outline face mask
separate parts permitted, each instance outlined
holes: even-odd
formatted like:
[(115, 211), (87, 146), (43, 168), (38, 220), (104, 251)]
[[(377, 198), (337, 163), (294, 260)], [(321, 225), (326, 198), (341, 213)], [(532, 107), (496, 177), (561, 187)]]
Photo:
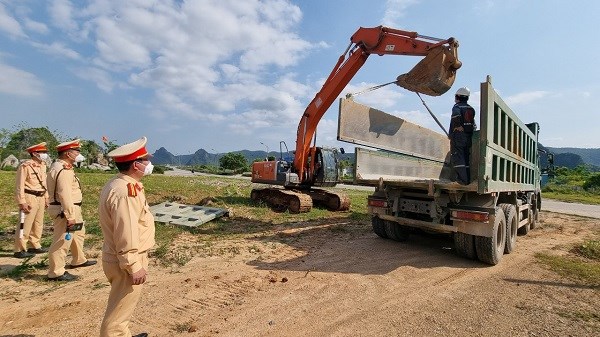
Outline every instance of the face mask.
[[(145, 176), (152, 174), (154, 166), (151, 162), (147, 162), (149, 163), (144, 167), (143, 174)], [(138, 168), (135, 168), (139, 171), (142, 171)], [(140, 163), (141, 165), (141, 162), (137, 162)]]
[(75, 157), (74, 161), (75, 159), (75, 162), (82, 162), (86, 159), (85, 158), (83, 155), (79, 154)]
[(40, 160), (44, 161), (48, 160), (49, 156), (47, 153), (39, 153), (39, 156)]
[(144, 172), (144, 176), (146, 176), (152, 174), (154, 166), (153, 165), (150, 161), (145, 167)]

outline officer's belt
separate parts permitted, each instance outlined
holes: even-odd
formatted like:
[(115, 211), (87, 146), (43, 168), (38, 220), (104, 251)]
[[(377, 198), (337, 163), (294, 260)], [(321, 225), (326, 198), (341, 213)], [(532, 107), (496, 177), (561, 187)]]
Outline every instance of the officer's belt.
[(45, 191), (39, 191), (27, 189), (24, 189), (24, 192), (28, 194), (34, 195), (39, 197), (44, 195), (45, 193)]
[[(49, 205), (61, 205), (61, 203), (57, 201), (53, 201), (55, 202), (50, 202)], [(76, 203), (72, 203), (77, 206), (81, 206), (82, 204), (82, 202), (78, 202)]]

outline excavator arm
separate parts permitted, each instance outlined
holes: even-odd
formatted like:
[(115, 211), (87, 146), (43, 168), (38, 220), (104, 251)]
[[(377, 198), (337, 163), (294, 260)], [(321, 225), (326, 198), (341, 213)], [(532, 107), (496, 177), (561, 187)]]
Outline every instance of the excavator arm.
[(408, 73), (398, 77), (396, 84), (410, 90), (433, 96), (437, 96), (446, 92), (454, 82), (456, 70), (461, 66), (457, 53), (458, 43), (453, 37), (445, 40), (420, 35), (415, 32), (406, 31), (379, 26), (371, 28), (365, 28), (361, 27), (352, 35), (350, 44), (346, 50), (339, 58), (335, 66), (320, 90), (307, 107), (300, 121), (297, 132), (296, 149), (293, 165), (301, 183), (307, 183), (313, 180), (315, 160), (307, 160), (316, 156), (316, 147), (310, 145), (315, 134), (318, 123), (333, 102), (367, 60), (371, 54), (384, 55), (403, 55), (426, 56)]

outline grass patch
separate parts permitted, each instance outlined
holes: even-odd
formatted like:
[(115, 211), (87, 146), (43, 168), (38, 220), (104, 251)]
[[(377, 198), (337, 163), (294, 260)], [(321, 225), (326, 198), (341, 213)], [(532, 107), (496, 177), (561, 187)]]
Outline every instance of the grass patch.
[(600, 314), (596, 312), (574, 311), (569, 312), (561, 310), (557, 312), (557, 314), (562, 317), (574, 320), (578, 320), (586, 322), (600, 322)]
[(551, 199), (559, 201), (577, 203), (589, 204), (596, 205), (600, 205), (600, 195), (584, 191), (542, 191), (542, 197), (544, 198)]
[(537, 253), (535, 256), (540, 262), (547, 266), (553, 271), (566, 278), (576, 281), (585, 285), (596, 287), (600, 287), (600, 263), (592, 261), (587, 261), (579, 257), (573, 256), (558, 256), (545, 253)]
[(600, 240), (589, 240), (577, 246), (572, 250), (573, 253), (591, 260), (600, 261)]
[[(367, 225), (370, 221), (367, 213), (366, 198), (372, 192), (355, 190), (335, 190), (344, 192), (351, 200), (350, 210), (345, 212), (331, 212), (324, 208), (314, 207), (310, 212), (299, 214), (281, 213), (275, 212), (265, 205), (252, 202), (249, 195), (253, 185), (249, 180), (226, 177), (201, 176), (185, 177), (158, 175), (153, 174), (143, 179), (147, 200), (150, 205), (171, 201), (191, 205), (195, 205), (208, 200), (211, 207), (225, 208), (231, 211), (233, 217), (216, 219), (194, 229), (191, 229), (156, 223), (156, 247), (151, 256), (159, 260), (161, 265), (185, 265), (197, 253), (205, 253), (223, 255), (237, 255), (241, 253), (238, 248), (218, 248), (210, 242), (247, 237), (245, 236), (269, 233), (288, 228), (302, 228), (314, 222), (319, 224), (325, 220), (335, 222), (363, 222)], [(114, 174), (87, 172), (76, 172), (80, 179), (83, 195), (82, 213), (86, 224), (86, 235), (85, 242), (86, 250), (99, 250), (103, 239), (98, 217), (98, 206), (100, 191), (107, 182), (114, 177)], [(0, 251), (12, 251), (15, 230), (17, 221), (17, 206), (14, 200), (15, 171), (0, 171)], [(192, 242), (188, 248), (178, 247), (177, 240), (183, 232), (193, 235)], [(42, 246), (47, 247), (51, 246), (52, 234), (45, 230), (42, 240)], [(45, 220), (46, 228), (53, 222), (47, 214)], [(347, 228), (339, 227), (330, 230), (345, 232)], [(22, 266), (23, 271), (31, 267)]]
[(1, 276), (10, 278), (15, 279), (21, 279), (27, 275), (31, 274), (37, 270), (45, 269), (48, 267), (48, 263), (47, 258), (45, 258), (39, 261), (34, 263), (29, 263), (33, 257), (25, 259), (18, 265), (7, 272), (2, 274)]

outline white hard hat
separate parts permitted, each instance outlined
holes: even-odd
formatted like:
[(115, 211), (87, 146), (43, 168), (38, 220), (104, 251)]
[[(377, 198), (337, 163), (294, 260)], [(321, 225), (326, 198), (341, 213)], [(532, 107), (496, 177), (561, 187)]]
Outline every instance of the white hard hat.
[(470, 95), (470, 91), (468, 87), (462, 87), (458, 89), (455, 95), (460, 96), (464, 96), (469, 97)]

